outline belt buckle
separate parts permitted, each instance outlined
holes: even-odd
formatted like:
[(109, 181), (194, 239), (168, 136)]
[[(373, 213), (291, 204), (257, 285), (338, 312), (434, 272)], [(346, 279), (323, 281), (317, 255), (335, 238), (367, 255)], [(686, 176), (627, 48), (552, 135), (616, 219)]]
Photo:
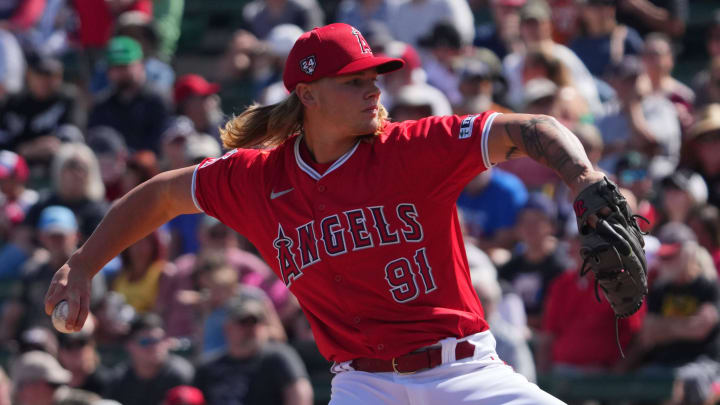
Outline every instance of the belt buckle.
[(399, 371), (397, 368), (397, 361), (396, 357), (393, 357), (391, 363), (392, 361), (392, 367), (394, 372), (400, 375), (411, 375), (416, 373), (416, 371), (404, 372)]

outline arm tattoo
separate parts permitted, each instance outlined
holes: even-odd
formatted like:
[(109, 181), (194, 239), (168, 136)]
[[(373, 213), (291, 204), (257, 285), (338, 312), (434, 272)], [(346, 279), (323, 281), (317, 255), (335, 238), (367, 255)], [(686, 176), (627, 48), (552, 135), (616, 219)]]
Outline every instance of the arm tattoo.
[(516, 157), (517, 154), (519, 154), (519, 150), (517, 147), (513, 146), (507, 151), (505, 158), (507, 159), (505, 160), (509, 160), (515, 157)]
[(505, 124), (505, 130), (513, 145), (508, 151), (506, 157), (511, 158), (519, 152), (524, 151), (526, 155), (556, 171), (565, 181), (575, 178), (592, 167), (581, 144), (575, 135), (564, 126), (551, 117), (543, 116), (535, 116), (535, 117)]

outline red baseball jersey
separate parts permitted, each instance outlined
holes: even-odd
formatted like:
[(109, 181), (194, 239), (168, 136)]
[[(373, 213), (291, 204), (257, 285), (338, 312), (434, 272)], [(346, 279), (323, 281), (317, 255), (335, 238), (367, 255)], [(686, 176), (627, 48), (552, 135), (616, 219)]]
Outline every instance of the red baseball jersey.
[(434, 343), (446, 337), (462, 337), (488, 329), (479, 300), (472, 287), (455, 202), (467, 182), (490, 165), (487, 148), (487, 137), (495, 112), (486, 112), (478, 115), (438, 117), (388, 124), (382, 133), (370, 142), (360, 142), (321, 173), (304, 159), (302, 136), (295, 135), (273, 150), (236, 149), (219, 158), (205, 160), (195, 170), (192, 192), (197, 206), (247, 237), (297, 298), (310, 324), (320, 351), (328, 360), (340, 362), (362, 357), (388, 359)]

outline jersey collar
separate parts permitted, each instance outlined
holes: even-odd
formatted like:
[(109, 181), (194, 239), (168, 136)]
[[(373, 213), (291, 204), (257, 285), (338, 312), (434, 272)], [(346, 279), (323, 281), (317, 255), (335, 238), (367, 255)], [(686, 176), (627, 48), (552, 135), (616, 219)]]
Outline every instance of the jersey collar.
[(300, 145), (304, 135), (298, 135), (294, 144), (294, 153), (296, 161), (300, 169), (306, 173), (312, 178), (317, 181), (326, 176), (333, 171), (338, 168), (353, 155), (361, 140), (358, 140), (352, 148), (338, 159), (322, 174), (319, 173), (302, 159), (300, 151)]

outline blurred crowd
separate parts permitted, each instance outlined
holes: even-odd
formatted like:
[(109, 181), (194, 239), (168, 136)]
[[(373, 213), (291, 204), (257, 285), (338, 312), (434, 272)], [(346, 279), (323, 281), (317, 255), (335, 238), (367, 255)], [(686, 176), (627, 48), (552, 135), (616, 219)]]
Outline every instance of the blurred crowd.
[[(281, 79), (285, 58), (301, 32), (331, 22), (346, 22), (361, 30), (375, 53), (404, 59), (405, 68), (380, 78), (381, 98), (392, 120), (417, 120), (429, 115), (472, 114), (487, 110), (553, 115), (578, 136), (593, 163), (621, 187), (646, 234), (650, 292), (640, 312), (618, 322), (590, 273), (581, 278), (578, 234), (570, 193), (555, 173), (526, 158), (506, 162), (478, 175), (457, 200), (473, 282), (497, 340), (499, 356), (532, 381), (549, 374), (578, 376), (611, 373), (672, 376), (675, 382), (669, 404), (710, 404), (720, 397), (720, 115), (720, 9), (709, 1), (655, 0), (232, 0), (239, 12), (231, 20), (229, 34), (210, 40), (220, 52), (184, 53), (182, 44), (209, 40), (187, 36), (193, 15), (204, 6), (208, 12), (228, 1), (188, 2), (181, 0), (0, 0), (0, 405), (101, 404), (322, 404), (329, 399), (330, 364), (317, 352), (310, 328), (297, 302), (247, 240), (213, 218), (201, 214), (180, 216), (138, 242), (105, 266), (92, 281), (91, 315), (80, 333), (54, 334), (42, 300), (55, 270), (89, 237), (113, 201), (156, 174), (223, 155), (218, 128), (251, 103), (273, 104), (287, 97)], [(703, 21), (690, 39), (690, 16), (697, 6)], [(688, 65), (681, 55), (691, 55), (697, 63)]]

